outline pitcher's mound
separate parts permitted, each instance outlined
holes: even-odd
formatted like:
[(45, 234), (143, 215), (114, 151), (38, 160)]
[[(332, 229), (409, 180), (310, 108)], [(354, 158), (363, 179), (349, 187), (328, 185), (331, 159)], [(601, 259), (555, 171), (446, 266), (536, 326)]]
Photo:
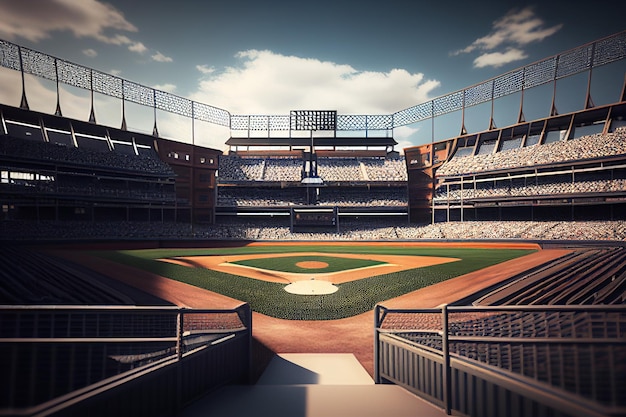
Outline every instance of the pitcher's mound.
[(330, 265), (328, 263), (320, 261), (304, 261), (296, 263), (296, 266), (306, 269), (321, 269), (326, 268)]
[(292, 294), (303, 295), (318, 295), (331, 294), (337, 291), (339, 288), (330, 282), (321, 280), (309, 279), (311, 280), (303, 280), (294, 282), (286, 286), (284, 290)]

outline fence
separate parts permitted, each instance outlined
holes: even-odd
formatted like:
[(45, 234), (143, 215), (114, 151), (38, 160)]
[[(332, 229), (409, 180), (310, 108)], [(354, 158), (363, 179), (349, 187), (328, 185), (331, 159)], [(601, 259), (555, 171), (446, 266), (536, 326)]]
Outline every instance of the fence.
[(212, 389), (231, 382), (249, 382), (251, 367), (251, 309), (246, 303), (234, 310), (187, 309), (176, 307), (80, 306), (0, 306), (0, 382), (4, 389), (0, 391), (0, 415), (44, 416), (49, 415), (122, 415), (145, 416), (174, 415), (181, 407)]
[[(341, 131), (389, 131), (395, 128), (430, 119), (545, 84), (624, 59), (626, 55), (626, 30), (530, 64), (477, 84), (390, 114), (380, 115), (336, 115), (336, 130)], [(233, 131), (290, 131), (294, 122), (293, 115), (232, 115), (226, 110), (194, 101), (73, 63), (0, 39), (0, 66), (31, 75), (56, 82), (68, 85), (122, 100), (200, 121), (228, 127)], [(27, 97), (23, 92), (23, 101)]]
[(377, 383), (395, 383), (443, 408), (448, 414), (476, 416), (626, 416), (626, 399), (623, 394), (626, 383), (626, 308), (622, 306), (518, 306), (496, 307), (444, 307), (436, 309), (394, 310), (378, 305), (375, 310), (375, 378)]

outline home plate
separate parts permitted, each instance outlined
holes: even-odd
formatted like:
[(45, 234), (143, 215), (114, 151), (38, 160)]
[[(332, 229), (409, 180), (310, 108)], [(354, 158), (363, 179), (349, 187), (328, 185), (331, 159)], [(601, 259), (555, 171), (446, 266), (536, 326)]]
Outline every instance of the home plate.
[(331, 294), (337, 291), (339, 288), (332, 283), (328, 281), (318, 280), (312, 278), (309, 280), (303, 280), (294, 282), (286, 286), (284, 290), (292, 294), (303, 295), (318, 295)]

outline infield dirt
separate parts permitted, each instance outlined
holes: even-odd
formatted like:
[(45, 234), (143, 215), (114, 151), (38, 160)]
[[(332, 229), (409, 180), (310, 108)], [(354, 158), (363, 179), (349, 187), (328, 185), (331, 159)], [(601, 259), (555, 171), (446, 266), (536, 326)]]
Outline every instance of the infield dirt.
[(359, 254), (340, 253), (336, 257), (371, 260), (381, 262), (379, 265), (343, 270), (336, 272), (329, 272), (292, 273), (275, 270), (269, 270), (240, 265), (235, 262), (242, 260), (257, 259), (273, 259), (283, 257), (305, 257), (328, 256), (328, 253), (306, 252), (295, 252), (297, 253), (228, 255), (181, 257), (160, 260), (190, 267), (200, 267), (217, 271), (270, 282), (293, 282), (303, 280), (309, 280), (313, 277), (318, 280), (328, 281), (334, 284), (339, 284), (378, 275), (385, 274), (450, 262), (458, 261), (458, 259), (441, 257)]

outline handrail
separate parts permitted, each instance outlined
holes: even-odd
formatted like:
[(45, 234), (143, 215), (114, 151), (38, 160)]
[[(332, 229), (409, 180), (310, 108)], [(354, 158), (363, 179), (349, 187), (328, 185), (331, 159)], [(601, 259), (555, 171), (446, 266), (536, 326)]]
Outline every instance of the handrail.
[[(626, 311), (626, 306), (620, 305), (518, 305), (496, 306), (466, 306), (446, 305), (446, 309), (450, 312), (483, 312), (506, 311), (515, 311), (526, 312), (537, 311), (541, 312), (548, 311), (592, 311), (596, 312), (601, 311), (612, 311), (617, 312), (622, 311)], [(376, 306), (388, 313), (441, 313), (442, 307), (434, 308), (392, 308), (386, 307), (381, 303)]]
[[(594, 359), (596, 354), (606, 354), (608, 360), (619, 361), (626, 356), (626, 341), (624, 331), (626, 327), (626, 305), (579, 305), (441, 306), (436, 308), (400, 309), (388, 308), (380, 304), (375, 307), (374, 321), (375, 333), (374, 375), (376, 383), (382, 383), (383, 379), (402, 385), (416, 393), (422, 393), (422, 389), (415, 380), (433, 378), (429, 386), (439, 385), (439, 393), (424, 390), (423, 395), (440, 405), (447, 414), (468, 411), (459, 409), (459, 393), (453, 389), (453, 384), (458, 384), (459, 373), (473, 376), (471, 380), (463, 379), (463, 384), (486, 384), (496, 386), (536, 403), (579, 416), (619, 415), (626, 412), (626, 406), (619, 400), (618, 385), (621, 377), (611, 370), (613, 363), (606, 363), (603, 367), (593, 366), (585, 372), (586, 378), (576, 372), (576, 385), (588, 377), (593, 387), (592, 393), (581, 394), (580, 387), (572, 388), (571, 383), (566, 383), (559, 369), (551, 370), (549, 363), (542, 364), (545, 369), (538, 373), (535, 365), (546, 355), (556, 354), (561, 361), (560, 367), (566, 366), (562, 361), (573, 354), (575, 358), (575, 367)], [(432, 318), (432, 327), (412, 326), (406, 315), (426, 315)], [(406, 357), (401, 364), (392, 359), (399, 356), (410, 355), (412, 365), (427, 361), (433, 364), (422, 368), (400, 369), (407, 361)], [(494, 317), (504, 327), (495, 329), (503, 335), (483, 333), (490, 330), (488, 320)], [(609, 396), (601, 399), (595, 394), (599, 383), (608, 384)], [(396, 314), (402, 316), (397, 325), (384, 322)], [(551, 319), (557, 328), (554, 336), (546, 330)], [(611, 372), (609, 380), (600, 380), (606, 372)], [(592, 332), (592, 327), (603, 332), (597, 337)], [(469, 393), (481, 388), (465, 386)], [(412, 372), (420, 372), (419, 376), (405, 377)], [(615, 325), (606, 327), (602, 324), (610, 321)], [(390, 356), (381, 357), (381, 352), (388, 352)], [(531, 345), (532, 357), (526, 356)], [(499, 357), (502, 348), (506, 357)], [(555, 384), (554, 379), (566, 385)], [(456, 314), (464, 318), (457, 321)]]
[[(7, 412), (28, 415), (39, 412), (43, 415), (70, 407), (84, 407), (78, 403), (99, 404), (105, 391), (110, 390), (120, 393), (137, 385), (132, 383), (126, 388), (125, 383), (141, 377), (172, 379), (166, 375), (191, 374), (189, 384), (177, 379), (175, 396), (163, 402), (179, 406), (190, 400), (195, 390), (210, 389), (233, 378), (252, 381), (252, 312), (249, 304), (243, 303), (235, 308), (225, 309), (197, 309), (172, 306), (124, 306), (34, 305), (26, 306), (0, 305), (3, 326), (0, 330), (0, 344), (6, 357), (12, 364), (0, 379), (5, 387), (21, 386), (20, 392), (10, 388), (2, 398), (0, 416)], [(57, 377), (64, 381), (64, 370), (70, 370), (65, 381), (53, 391), (41, 386), (40, 380), (56, 381)], [(210, 364), (220, 377), (199, 375), (205, 372), (211, 373), (211, 367), (200, 371), (194, 363)], [(23, 373), (19, 371), (21, 366), (31, 366), (33, 370)], [(158, 389), (157, 385), (146, 384), (146, 392)], [(39, 356), (53, 358), (51, 362), (39, 362)], [(62, 363), (53, 362), (55, 357), (64, 358)]]

